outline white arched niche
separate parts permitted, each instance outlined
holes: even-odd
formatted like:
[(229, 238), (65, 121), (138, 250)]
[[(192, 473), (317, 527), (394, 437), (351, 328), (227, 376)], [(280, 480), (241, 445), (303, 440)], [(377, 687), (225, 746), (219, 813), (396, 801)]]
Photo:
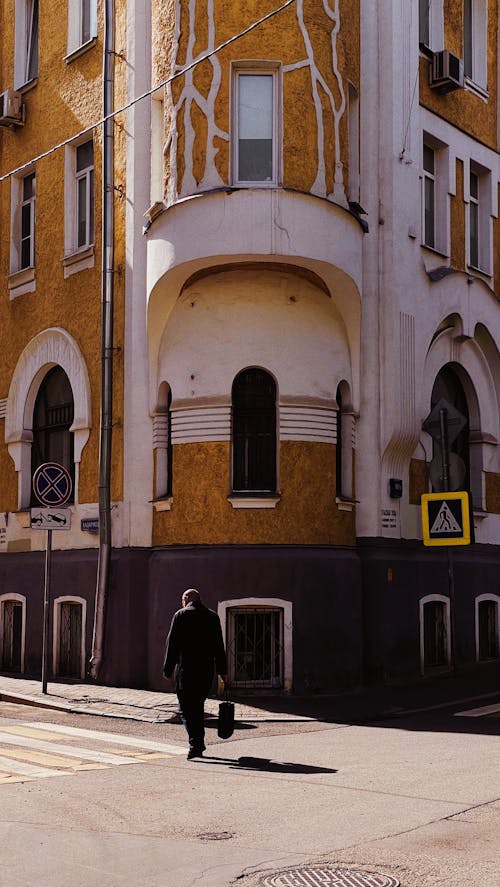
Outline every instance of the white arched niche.
[(33, 412), (37, 394), (41, 383), (48, 371), (55, 366), (60, 366), (67, 375), (72, 389), (74, 404), (74, 419), (70, 429), (74, 437), (75, 489), (75, 502), (78, 502), (78, 470), (83, 449), (89, 437), (91, 424), (91, 399), (89, 378), (84, 358), (76, 341), (64, 329), (55, 327), (42, 331), (26, 345), (15, 368), (8, 394), (5, 427), (5, 439), (18, 475), (18, 507), (22, 509), (29, 506), (31, 494), (31, 454), (33, 419)]

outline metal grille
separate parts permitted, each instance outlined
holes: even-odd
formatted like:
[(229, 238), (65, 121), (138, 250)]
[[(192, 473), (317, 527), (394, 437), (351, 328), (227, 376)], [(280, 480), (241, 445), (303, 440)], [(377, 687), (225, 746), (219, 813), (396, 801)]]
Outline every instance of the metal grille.
[(279, 609), (255, 607), (257, 608), (235, 608), (228, 611), (229, 665), (231, 685), (241, 687), (264, 687), (278, 688), (283, 686), (283, 611)]
[(17, 672), (21, 672), (22, 648), (22, 604), (17, 601), (5, 601), (3, 605), (3, 630), (2, 645), (1, 668), (6, 671)]
[(445, 617), (445, 607), (443, 603), (438, 601), (432, 601), (425, 604), (424, 609), (424, 666), (432, 668), (447, 665), (446, 626)]
[(499, 654), (498, 619), (498, 604), (492, 600), (479, 601), (478, 611), (479, 631), (479, 657), (481, 660), (498, 658)]
[(265, 887), (399, 887), (399, 881), (388, 875), (349, 869), (309, 868), (310, 867), (278, 873), (266, 878), (264, 882)]
[(60, 605), (60, 622), (59, 645), (58, 672), (59, 676), (81, 678), (81, 654), (82, 632), (82, 605), (78, 603), (65, 602)]

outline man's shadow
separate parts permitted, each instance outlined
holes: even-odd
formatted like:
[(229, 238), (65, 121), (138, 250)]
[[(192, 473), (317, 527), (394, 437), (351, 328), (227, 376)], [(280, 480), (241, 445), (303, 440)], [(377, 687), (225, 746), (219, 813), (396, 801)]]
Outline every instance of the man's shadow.
[(200, 763), (220, 764), (230, 768), (239, 769), (252, 770), (282, 774), (313, 774), (338, 773), (336, 769), (289, 762), (281, 762), (265, 758), (253, 757), (241, 757), (237, 759), (230, 759), (215, 757), (205, 756), (199, 758)]

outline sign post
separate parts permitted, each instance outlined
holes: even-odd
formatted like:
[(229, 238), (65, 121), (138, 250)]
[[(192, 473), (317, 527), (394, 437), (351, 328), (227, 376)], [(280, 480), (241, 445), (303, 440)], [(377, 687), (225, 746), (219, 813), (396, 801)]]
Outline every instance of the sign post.
[[(467, 492), (445, 492), (452, 490), (456, 491), (461, 480), (451, 476), (450, 465), (450, 444), (456, 439), (467, 424), (467, 419), (449, 402), (442, 398), (435, 406), (423, 424), (423, 429), (439, 442), (441, 459), (440, 485), (443, 492), (422, 496), (423, 545), (443, 545), (447, 546), (448, 582), (450, 608), (451, 652), (452, 666), (455, 670), (455, 590), (452, 546), (470, 544), (473, 539), (473, 523), (471, 531), (470, 506), (470, 498)], [(431, 503), (440, 502), (436, 514)], [(455, 461), (462, 461), (455, 456)]]
[(72, 489), (72, 482), (68, 471), (62, 466), (56, 463), (48, 462), (37, 468), (33, 476), (33, 490), (36, 497), (44, 508), (31, 509), (31, 529), (47, 529), (44, 582), (43, 623), (42, 646), (42, 693), (47, 694), (48, 639), (50, 592), (52, 557), (52, 535), (53, 529), (69, 529), (70, 523), (66, 510), (62, 508), (70, 497)]

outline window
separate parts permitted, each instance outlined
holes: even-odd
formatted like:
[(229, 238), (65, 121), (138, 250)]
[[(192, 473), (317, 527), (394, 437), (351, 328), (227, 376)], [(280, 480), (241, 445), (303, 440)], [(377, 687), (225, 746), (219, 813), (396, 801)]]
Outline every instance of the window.
[(423, 171), (424, 193), (423, 197), (424, 215), (424, 222), (423, 226), (424, 234), (423, 242), (427, 246), (434, 248), (436, 243), (435, 228), (436, 217), (435, 210), (435, 151), (428, 145), (424, 144), (423, 149)]
[(469, 174), (468, 205), (468, 255), (467, 259), (468, 265), (487, 274), (491, 274), (492, 236), (492, 218), (491, 175), (490, 171), (471, 161)]
[(421, 666), (422, 673), (438, 669), (446, 669), (450, 666), (451, 658), (450, 611), (449, 599), (439, 595), (431, 595), (420, 600), (420, 632)]
[(85, 643), (86, 621), (86, 601), (81, 598), (72, 598), (68, 596), (59, 598), (54, 601), (54, 631), (53, 670), (54, 674), (62, 677), (82, 679), (85, 675)]
[(34, 172), (22, 178), (21, 227), (20, 250), (20, 269), (33, 267), (35, 263), (35, 187), (36, 181)]
[(450, 226), (449, 222), (450, 214), (449, 187), (449, 147), (428, 132), (423, 134), (422, 161), (422, 244), (445, 255), (449, 254)]
[(93, 141), (88, 141), (78, 146), (76, 150), (76, 189), (77, 193), (76, 202), (77, 206), (76, 213), (76, 223), (77, 227), (76, 244), (78, 248), (85, 248), (94, 243), (94, 174)]
[(97, 5), (96, 0), (69, 0), (68, 9), (68, 55), (71, 55), (80, 49), (87, 46), (97, 35)]
[(464, 0), (463, 7), (463, 50), (464, 72), (465, 76), (482, 89), (487, 90), (487, 0)]
[(15, 15), (15, 51), (14, 74), (14, 87), (18, 90), (38, 77), (39, 51), (39, 0), (16, 0)]
[(497, 596), (491, 595), (481, 595), (476, 600), (476, 647), (477, 659), (481, 661), (485, 660), (498, 659), (500, 656), (500, 645), (499, 641), (500, 629), (500, 600)]
[(430, 0), (419, 0), (419, 43), (426, 47), (430, 47)]
[(360, 107), (358, 91), (353, 84), (349, 83), (348, 90), (348, 127), (349, 149), (349, 201), (359, 203), (360, 197), (360, 158), (359, 135), (359, 117)]
[(236, 70), (234, 81), (234, 97), (233, 122), (235, 135), (233, 149), (234, 181), (240, 184), (276, 185), (278, 181), (277, 168), (277, 70), (249, 70)]
[(241, 372), (234, 381), (232, 392), (232, 435), (233, 457), (233, 490), (239, 492), (258, 492), (271, 493), (276, 491), (277, 480), (276, 461), (276, 385), (272, 377), (266, 371), (259, 369), (249, 369)]
[(260, 606), (258, 607), (238, 607), (227, 610), (228, 623), (227, 630), (228, 672), (231, 685), (239, 687), (260, 688), (283, 688), (283, 609)]
[(35, 403), (33, 415), (33, 441), (31, 455), (31, 477), (41, 464), (51, 461), (56, 462), (64, 466), (71, 474), (74, 490), (74, 470), (73, 435), (70, 430), (73, 421), (74, 413), (73, 395), (67, 374), (59, 367), (55, 367), (47, 373), (40, 386)]
[(471, 170), (470, 175), (470, 182), (469, 223), (469, 264), (475, 267), (479, 267), (479, 178), (477, 174)]
[(24, 647), (25, 625), (25, 614), (26, 600), (24, 596), (5, 594), (0, 599), (0, 670), (8, 672), (20, 673), (24, 671)]
[[(436, 378), (431, 395), (431, 411), (442, 399), (456, 409), (465, 418), (465, 424), (459, 434), (454, 437), (449, 446), (450, 456), (450, 468), (454, 475), (458, 472), (456, 489), (470, 489), (470, 473), (469, 432), (469, 413), (467, 401), (463, 387), (454, 369), (448, 365), (441, 369)], [(441, 451), (439, 440), (433, 439), (433, 462), (440, 465)], [(440, 478), (441, 483), (433, 487), (433, 491), (438, 492), (442, 491), (442, 478)]]

